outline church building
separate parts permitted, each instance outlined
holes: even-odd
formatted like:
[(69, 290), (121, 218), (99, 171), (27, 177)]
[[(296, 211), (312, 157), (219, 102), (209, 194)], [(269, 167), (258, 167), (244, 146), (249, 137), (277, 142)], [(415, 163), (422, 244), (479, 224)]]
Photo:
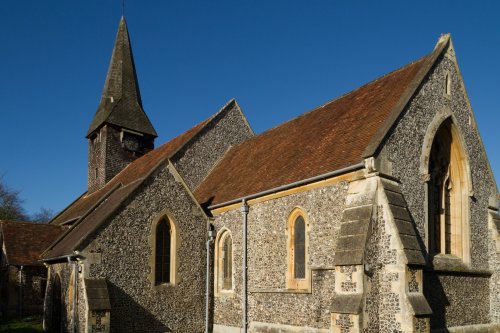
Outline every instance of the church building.
[(469, 102), (450, 36), (442, 35), (430, 54), (256, 136), (235, 100), (228, 101), (220, 110), (170, 141), (155, 147), (156, 132), (143, 107), (125, 18), (121, 19), (99, 106), (88, 128), (88, 189), (49, 223), (68, 228), (41, 256), (48, 269), (43, 327), (49, 332), (304, 333), (353, 333), (500, 332), (500, 236), (499, 193)]

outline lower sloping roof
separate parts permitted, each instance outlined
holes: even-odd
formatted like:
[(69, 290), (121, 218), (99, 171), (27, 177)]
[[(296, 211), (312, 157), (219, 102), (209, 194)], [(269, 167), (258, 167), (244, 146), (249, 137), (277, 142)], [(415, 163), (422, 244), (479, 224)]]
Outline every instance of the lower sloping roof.
[(193, 127), (179, 136), (135, 160), (113, 178), (102, 188), (90, 194), (84, 194), (51, 221), (52, 224), (62, 224), (68, 221), (76, 221), (62, 236), (49, 246), (42, 256), (46, 260), (51, 260), (64, 256), (73, 255), (73, 251), (107, 219), (120, 208), (128, 197), (156, 170), (163, 165), (177, 152), (192, 140), (195, 136), (212, 123), (218, 116), (239, 107), (233, 98), (219, 111), (206, 120)]
[(28, 266), (33, 265), (41, 265), (40, 258), (41, 253), (51, 244), (64, 232), (65, 228), (60, 226), (28, 222), (10, 221), (0, 221), (0, 225), (5, 251), (7, 263), (10, 265), (24, 265)]

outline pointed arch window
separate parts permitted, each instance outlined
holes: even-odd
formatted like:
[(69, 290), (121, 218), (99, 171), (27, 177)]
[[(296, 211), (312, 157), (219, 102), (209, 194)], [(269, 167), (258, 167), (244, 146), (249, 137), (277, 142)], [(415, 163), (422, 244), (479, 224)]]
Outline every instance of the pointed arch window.
[(458, 132), (450, 118), (442, 123), (437, 131), (432, 144), (429, 161), (429, 172), (430, 178), (428, 186), (429, 200), (429, 250), (432, 255), (449, 255), (460, 258), (467, 263), (468, 259), (468, 201), (467, 160), (459, 140)]
[(292, 211), (289, 217), (287, 230), (288, 236), (288, 262), (287, 283), (287, 287), (291, 289), (306, 289), (310, 288), (310, 271), (307, 264), (308, 256), (308, 228), (307, 217), (303, 210), (297, 208)]
[(294, 254), (293, 256), (294, 260), (293, 264), (294, 268), (294, 279), (305, 279), (305, 268), (306, 264), (305, 259), (305, 222), (303, 217), (300, 215), (295, 219), (294, 226), (294, 249), (293, 247)]
[(170, 221), (166, 218), (162, 218), (156, 226), (156, 242), (155, 247), (156, 251), (155, 256), (155, 284), (171, 283), (171, 263), (172, 241), (172, 229)]
[(225, 229), (219, 232), (216, 243), (216, 255), (215, 259), (216, 265), (215, 279), (216, 283), (216, 291), (218, 294), (226, 292), (233, 292), (233, 242), (231, 234), (229, 230)]
[(225, 238), (224, 236), (222, 247), (222, 254), (221, 258), (222, 262), (222, 290), (232, 290), (232, 240), (231, 236), (228, 232)]

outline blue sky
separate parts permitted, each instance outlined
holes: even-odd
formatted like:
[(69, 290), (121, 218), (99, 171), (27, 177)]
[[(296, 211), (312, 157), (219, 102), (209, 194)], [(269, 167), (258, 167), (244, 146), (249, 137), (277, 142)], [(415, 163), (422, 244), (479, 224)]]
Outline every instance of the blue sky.
[[(231, 98), (236, 97), (254, 130), (259, 133), (328, 101), (365, 83), (431, 52), (441, 33), (451, 33), (465, 84), (496, 179), (500, 180), (500, 150), (496, 146), (499, 142), (500, 107), (498, 101), (500, 90), (500, 24), (498, 20), (499, 1), (365, 1), (235, 1), (149, 1), (127, 0), (125, 11), (132, 42), (144, 107), (159, 135), (158, 146), (214, 113)], [(0, 5), (0, 109), (2, 129), (0, 139), (3, 154), (0, 160), (0, 174), (11, 188), (20, 190), (28, 212), (33, 213), (44, 207), (59, 211), (87, 189), (87, 144), (85, 134), (99, 102), (121, 13), (121, 0), (49, 0), (45, 1), (4, 0)]]

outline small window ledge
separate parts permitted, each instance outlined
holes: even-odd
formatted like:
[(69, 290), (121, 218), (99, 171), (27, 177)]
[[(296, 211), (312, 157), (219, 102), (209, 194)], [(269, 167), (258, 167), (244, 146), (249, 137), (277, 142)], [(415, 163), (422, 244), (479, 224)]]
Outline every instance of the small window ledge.
[(157, 284), (153, 285), (153, 289), (156, 290), (164, 290), (175, 287), (175, 284), (171, 283), (160, 283), (162, 284)]
[(215, 297), (218, 298), (230, 298), (234, 297), (235, 293), (234, 290), (219, 290), (215, 292)]
[(278, 288), (256, 288), (254, 289), (250, 289), (249, 292), (252, 293), (273, 293), (292, 294), (311, 294), (313, 290), (309, 289), (298, 289)]
[(494, 273), (489, 270), (485, 269), (478, 269), (472, 268), (468, 266), (463, 262), (461, 258), (451, 255), (439, 254), (434, 256), (432, 260), (432, 265), (426, 270), (431, 271), (464, 275), (490, 276)]

